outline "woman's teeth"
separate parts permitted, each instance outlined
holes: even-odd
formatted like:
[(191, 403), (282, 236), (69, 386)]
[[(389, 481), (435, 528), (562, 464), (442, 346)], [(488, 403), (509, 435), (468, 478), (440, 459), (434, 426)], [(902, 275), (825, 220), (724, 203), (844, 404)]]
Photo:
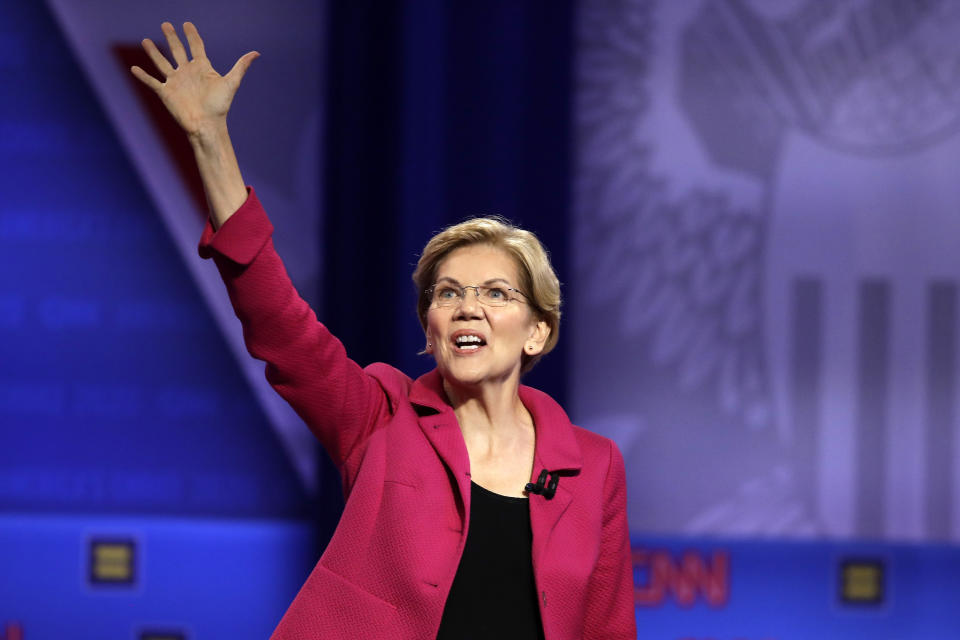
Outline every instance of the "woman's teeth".
[(471, 335), (463, 335), (456, 338), (455, 343), (458, 348), (465, 350), (475, 350), (482, 346), (483, 341), (479, 336)]

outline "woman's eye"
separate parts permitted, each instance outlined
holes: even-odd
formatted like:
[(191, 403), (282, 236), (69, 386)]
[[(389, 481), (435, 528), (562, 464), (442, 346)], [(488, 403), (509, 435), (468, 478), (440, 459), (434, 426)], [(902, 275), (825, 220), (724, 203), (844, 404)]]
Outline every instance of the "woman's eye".
[(437, 298), (442, 299), (451, 299), (455, 298), (459, 296), (458, 292), (454, 289), (450, 287), (441, 287), (436, 290), (435, 294)]
[(489, 288), (487, 291), (487, 295), (490, 299), (499, 300), (505, 299), (507, 296), (506, 290), (499, 288)]

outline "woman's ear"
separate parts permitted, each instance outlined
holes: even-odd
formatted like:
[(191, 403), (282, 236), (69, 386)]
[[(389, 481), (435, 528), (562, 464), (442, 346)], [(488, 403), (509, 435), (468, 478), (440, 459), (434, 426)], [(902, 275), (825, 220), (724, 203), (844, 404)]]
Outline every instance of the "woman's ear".
[(524, 346), (524, 353), (531, 356), (541, 353), (551, 332), (551, 328), (546, 321), (541, 320), (536, 322)]
[(423, 353), (429, 354), (433, 354), (433, 342), (428, 332), (426, 335), (426, 346)]

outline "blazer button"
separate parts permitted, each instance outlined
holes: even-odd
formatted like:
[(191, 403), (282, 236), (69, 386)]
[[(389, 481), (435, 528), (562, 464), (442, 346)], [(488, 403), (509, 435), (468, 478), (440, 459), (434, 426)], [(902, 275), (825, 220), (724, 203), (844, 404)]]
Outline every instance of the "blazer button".
[(546, 607), (547, 603), (546, 599), (546, 595), (545, 591), (542, 591), (542, 598), (543, 606)]

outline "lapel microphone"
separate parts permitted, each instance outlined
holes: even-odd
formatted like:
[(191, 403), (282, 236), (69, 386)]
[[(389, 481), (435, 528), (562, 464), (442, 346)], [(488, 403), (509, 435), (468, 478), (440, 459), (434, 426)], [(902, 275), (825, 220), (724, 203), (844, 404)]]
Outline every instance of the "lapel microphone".
[(550, 471), (543, 469), (540, 473), (536, 483), (527, 483), (524, 490), (529, 494), (534, 494), (541, 495), (547, 500), (553, 499), (559, 483), (560, 471)]

